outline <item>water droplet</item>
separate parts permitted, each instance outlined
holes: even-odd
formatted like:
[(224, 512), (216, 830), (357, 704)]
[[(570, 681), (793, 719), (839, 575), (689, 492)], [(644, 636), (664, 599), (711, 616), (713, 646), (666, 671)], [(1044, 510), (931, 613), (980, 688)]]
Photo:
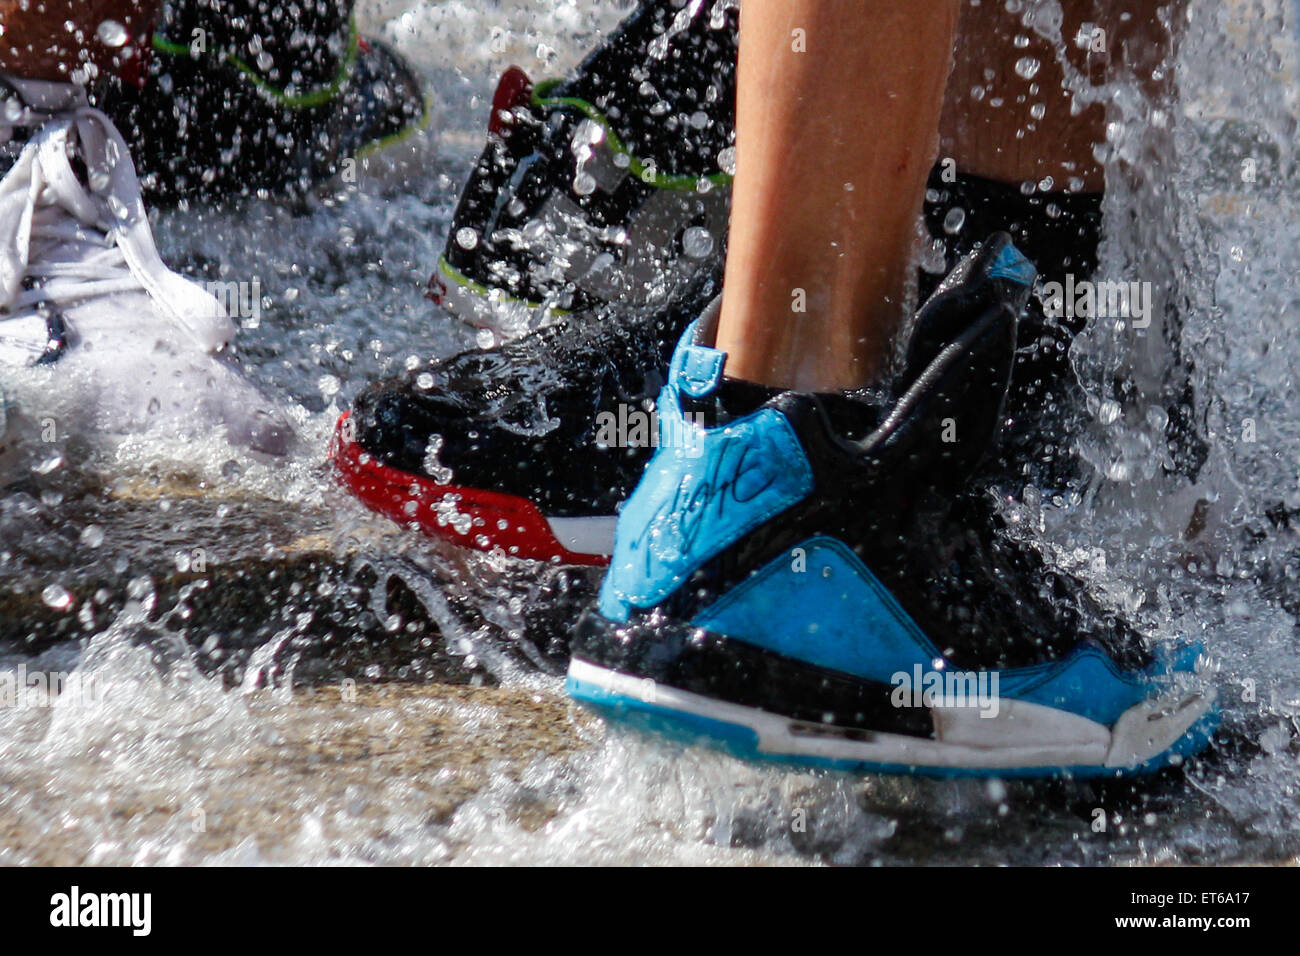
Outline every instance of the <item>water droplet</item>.
[(702, 259), (710, 254), (714, 246), (714, 240), (709, 230), (700, 226), (690, 226), (684, 232), (682, 238), (682, 245), (684, 253), (691, 258)]
[(689, 117), (688, 123), (695, 129), (698, 130), (704, 129), (709, 123), (708, 115), (702, 111), (697, 111)]
[(605, 131), (602, 125), (589, 119), (584, 119), (576, 129), (572, 140), (573, 146), (590, 145), (597, 145), (605, 140)]
[[(439, 455), (444, 443), (442, 435), (433, 434), (427, 444), (422, 465), (424, 472), (438, 482), (444, 484), (450, 483), (453, 476), (452, 470), (441, 463), (439, 459)], [(457, 530), (462, 530), (461, 526), (457, 526)]]
[(960, 207), (953, 207), (946, 215), (943, 222), (943, 227), (946, 233), (950, 235), (954, 235), (960, 232), (964, 225), (966, 216), (965, 210)]
[(728, 146), (721, 150), (718, 154), (717, 160), (719, 169), (730, 175), (735, 175), (736, 169), (736, 151), (734, 146)]
[(1046, 106), (1042, 103), (1036, 103), (1031, 106), (1030, 111), (1030, 115), (1035, 119), (1042, 119), (1046, 113)]
[(1101, 403), (1098, 413), (1098, 419), (1101, 424), (1107, 426), (1112, 424), (1120, 418), (1121, 410), (1119, 403), (1114, 400), (1107, 400)]
[(597, 186), (597, 182), (593, 176), (585, 171), (580, 171), (574, 178), (572, 185), (573, 190), (577, 195), (584, 196), (592, 194), (595, 190)]
[(434, 377), (428, 372), (423, 372), (416, 377), (416, 384), (419, 389), (427, 391), (433, 387), (434, 383)]
[(455, 237), (457, 245), (466, 250), (473, 250), (478, 245), (479, 235), (477, 231), (470, 227), (462, 227), (456, 231)]
[(1021, 57), (1015, 64), (1014, 69), (1017, 75), (1025, 79), (1032, 79), (1038, 72), (1041, 67), (1040, 61), (1033, 57)]
[(34, 472), (42, 476), (50, 474), (62, 466), (64, 461), (61, 455), (56, 455), (44, 460), (33, 468)]
[(480, 349), (489, 349), (493, 347), (495, 343), (495, 336), (491, 329), (479, 329), (476, 335), (476, 343)]
[(119, 48), (125, 45), (130, 38), (126, 29), (120, 22), (110, 19), (106, 19), (100, 23), (96, 31), (96, 37), (103, 44), (111, 48)]
[(80, 540), (83, 545), (92, 548), (98, 548), (105, 541), (105, 535), (103, 530), (99, 525), (92, 524), (85, 527), (80, 534)]
[(945, 256), (945, 244), (942, 239), (934, 238), (931, 242), (923, 247), (919, 265), (923, 271), (936, 275), (941, 275), (948, 271)]
[(44, 588), (42, 592), (42, 600), (48, 606), (56, 610), (67, 610), (73, 602), (73, 596), (68, 590), (55, 582)]

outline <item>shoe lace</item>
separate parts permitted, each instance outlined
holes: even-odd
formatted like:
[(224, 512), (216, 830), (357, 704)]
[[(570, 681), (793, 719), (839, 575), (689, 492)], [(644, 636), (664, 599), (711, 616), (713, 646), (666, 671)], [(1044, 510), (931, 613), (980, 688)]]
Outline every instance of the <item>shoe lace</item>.
[(30, 286), (17, 296), (12, 305), (16, 311), (42, 303), (63, 306), (105, 295), (143, 289), (144, 285), (131, 271), (110, 227), (99, 223), (71, 223), (51, 208), (41, 209), (30, 230), (31, 256), (27, 270)]
[[(234, 330), (219, 303), (200, 288), (169, 271), (158, 258), (126, 142), (106, 115), (90, 106), (80, 106), (50, 119), (31, 139), (0, 187), (0, 319), (45, 314), (87, 301), (128, 292), (146, 291), (169, 317), (207, 350), (217, 350)], [(73, 157), (80, 160), (81, 172), (73, 166)]]

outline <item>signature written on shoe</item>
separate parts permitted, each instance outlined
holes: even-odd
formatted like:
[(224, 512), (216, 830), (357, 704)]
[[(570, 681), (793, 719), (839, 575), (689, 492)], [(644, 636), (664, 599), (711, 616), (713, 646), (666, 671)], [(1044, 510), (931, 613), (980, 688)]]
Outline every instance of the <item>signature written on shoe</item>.
[[(769, 517), (802, 498), (811, 487), (811, 471), (788, 428), (776, 430), (751, 422), (734, 431), (724, 430), (706, 435), (701, 456), (690, 460), (678, 450), (665, 450), (655, 459), (639, 493), (624, 511), (624, 517), (642, 525), (627, 543), (633, 564), (645, 581), (663, 581), (665, 576), (676, 578), (735, 541)], [(636, 521), (638, 511), (645, 516), (643, 523)]]

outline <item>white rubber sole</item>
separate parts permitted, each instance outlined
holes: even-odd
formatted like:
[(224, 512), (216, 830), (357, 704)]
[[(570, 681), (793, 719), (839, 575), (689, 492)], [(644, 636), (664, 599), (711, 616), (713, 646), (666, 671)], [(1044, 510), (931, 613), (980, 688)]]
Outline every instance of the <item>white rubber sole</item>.
[(570, 552), (609, 558), (613, 553), (617, 515), (608, 516), (576, 517), (556, 517), (544, 516), (557, 541)]
[(644, 679), (636, 678), (574, 659), (568, 668), (570, 693), (580, 700), (606, 707), (632, 702), (669, 716), (683, 715), (752, 732), (756, 739), (755, 756), (784, 759), (803, 758), (835, 764), (863, 764), (883, 767), (973, 771), (1024, 770), (1059, 768), (1136, 769), (1171, 750), (1210, 710), (1216, 697), (1213, 688), (1173, 693), (1133, 706), (1111, 727), (1068, 712), (1024, 701), (1001, 699), (996, 716), (980, 716), (980, 710), (970, 707), (933, 707), (935, 726), (934, 738), (920, 738), (882, 732), (846, 731), (827, 725), (811, 724), (756, 709), (727, 703)]

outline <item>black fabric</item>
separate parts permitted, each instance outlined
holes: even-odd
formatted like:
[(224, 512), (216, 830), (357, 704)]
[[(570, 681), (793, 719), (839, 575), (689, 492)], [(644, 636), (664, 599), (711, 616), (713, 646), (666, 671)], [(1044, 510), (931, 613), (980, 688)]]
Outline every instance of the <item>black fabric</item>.
[[(547, 97), (577, 97), (599, 108), (629, 152), (666, 174), (710, 175), (719, 171), (719, 153), (734, 142), (737, 13), (729, 10), (716, 25), (704, 7), (668, 42), (662, 58), (651, 53), (650, 45), (661, 42), (682, 8), (668, 0), (645, 1), (563, 81), (546, 92)], [(656, 188), (628, 175), (611, 193), (601, 189), (581, 196), (571, 188), (577, 170), (571, 139), (584, 114), (574, 108), (519, 108), (502, 136), (492, 136), (462, 191), (444, 254), (450, 264), (473, 280), (535, 303), (548, 302), (567, 310), (584, 311), (603, 304), (586, 289), (551, 278), (548, 270), (534, 268), (536, 253), (518, 250), (510, 240), (497, 240), (525, 228), (555, 194), (576, 205), (591, 228), (625, 226)], [(712, 256), (698, 267), (701, 274), (711, 272), (720, 260), (723, 244), (720, 236)], [(464, 227), (480, 236), (473, 248), (466, 249), (454, 240)], [(618, 242), (593, 240), (601, 251), (617, 259), (622, 254)], [(685, 213), (679, 234), (692, 224)], [(689, 206), (690, 194), (678, 195)]]
[[(970, 241), (996, 230), (1008, 231), (1019, 249), (1036, 265), (1041, 282), (1064, 282), (1068, 273), (1080, 280), (1089, 278), (1096, 268), (1101, 231), (1101, 198), (1100, 194), (1059, 192), (1024, 194), (1019, 187), (972, 176), (958, 176), (955, 182), (947, 183), (939, 166), (931, 173), (923, 215), (930, 235), (944, 242), (945, 271), (954, 267), (970, 246)], [(1018, 485), (1031, 482), (1050, 488), (1063, 488), (1075, 475), (1076, 464), (1064, 437), (1074, 433), (1084, 405), (1082, 393), (1069, 363), (1069, 347), (1086, 320), (1062, 320), (1046, 317), (1038, 296), (1031, 297), (1021, 318), (1013, 376), (1006, 407), (1007, 420), (1002, 450), (995, 474)], [(918, 288), (923, 297), (936, 286), (942, 276), (922, 271)], [(956, 209), (964, 220), (960, 232), (951, 236), (943, 226)]]
[(718, 288), (718, 277), (704, 277), (674, 304), (628, 321), (617, 315), (550, 327), (493, 350), (474, 350), (371, 386), (356, 398), (353, 409), (358, 443), (381, 462), (409, 472), (429, 475), (424, 462), (434, 436), (442, 440), (437, 454), (438, 466), (451, 469), (449, 483), (493, 490), (528, 498), (549, 516), (611, 515), (637, 482), (653, 447), (600, 447), (599, 415), (649, 411), (663, 383), (668, 361), (679, 335)]
[[(278, 88), (294, 85), (305, 90), (331, 83), (346, 56), (349, 24), (356, 0), (197, 0), (167, 0), (156, 31), (173, 42), (188, 45), (198, 29), (205, 33), (208, 51), (227, 50), (257, 68), (261, 77)], [(259, 64), (259, 54), (266, 54)]]

